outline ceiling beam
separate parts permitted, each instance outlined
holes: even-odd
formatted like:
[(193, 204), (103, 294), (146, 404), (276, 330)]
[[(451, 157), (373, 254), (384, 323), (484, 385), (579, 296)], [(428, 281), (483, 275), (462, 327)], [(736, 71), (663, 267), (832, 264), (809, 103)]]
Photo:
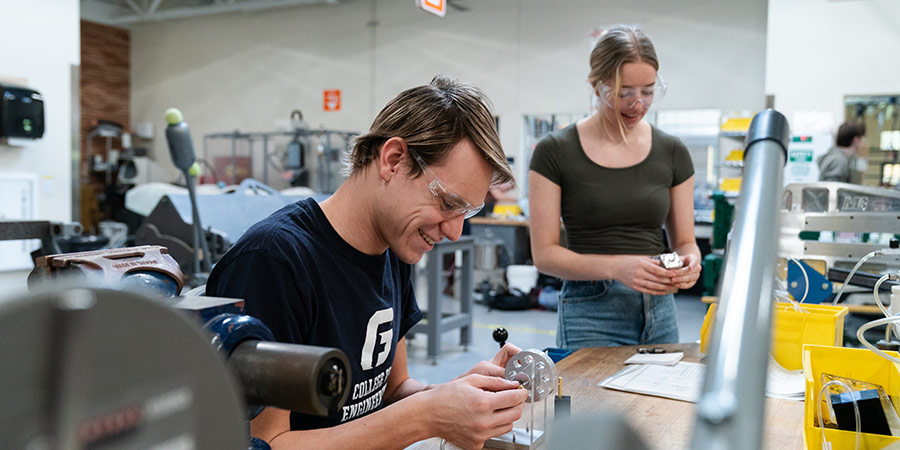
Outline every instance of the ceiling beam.
[(126, 0), (126, 3), (138, 14), (136, 15), (142, 16), (146, 14), (146, 9), (145, 7), (140, 5), (134, 0)]
[(163, 0), (152, 0), (152, 4), (151, 2), (147, 7), (146, 12), (147, 10), (147, 14), (153, 14), (157, 9), (162, 1)]
[[(294, 6), (326, 3), (330, 4), (337, 3), (337, 0), (247, 0), (239, 2), (232, 0), (226, 0), (227, 4), (218, 0), (215, 4), (205, 6), (175, 7), (157, 11), (156, 8), (143, 14), (135, 14), (115, 16), (110, 18), (110, 22), (116, 24), (126, 24), (140, 22), (165, 20), (186, 18), (225, 13), (258, 11), (262, 10)], [(153, 6), (158, 7), (161, 0), (154, 0)], [(134, 0), (127, 0), (130, 6)]]

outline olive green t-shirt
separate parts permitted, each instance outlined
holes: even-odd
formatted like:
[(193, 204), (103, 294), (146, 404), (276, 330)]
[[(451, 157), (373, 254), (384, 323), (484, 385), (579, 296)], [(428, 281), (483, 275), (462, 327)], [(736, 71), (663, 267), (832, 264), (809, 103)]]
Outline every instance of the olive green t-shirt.
[[(564, 129), (547, 135), (536, 144), (529, 168), (561, 187), (561, 213), (567, 234), (568, 248), (580, 254), (631, 254), (654, 255), (664, 251), (662, 229), (670, 208), (670, 189), (689, 179), (694, 173), (693, 164), (688, 150), (681, 140), (653, 127), (650, 152), (646, 158), (633, 166), (622, 168), (611, 168), (598, 165), (588, 157), (580, 143), (575, 124)], [(541, 205), (529, 205), (533, 212)]]

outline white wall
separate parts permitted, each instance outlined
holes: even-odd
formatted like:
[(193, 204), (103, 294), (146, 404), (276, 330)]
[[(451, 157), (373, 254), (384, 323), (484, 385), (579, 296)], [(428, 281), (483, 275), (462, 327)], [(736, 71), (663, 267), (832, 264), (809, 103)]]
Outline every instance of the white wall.
[(766, 93), (775, 94), (775, 107), (792, 121), (798, 111), (818, 111), (830, 113), (838, 124), (844, 120), (844, 95), (877, 94), (900, 94), (900, 8), (900, 2), (893, 0), (838, 1), (832, 0), (780, 0), (770, 2), (769, 21), (769, 45), (767, 51)]
[[(38, 1), (0, 0), (0, 14), (3, 24), (0, 29), (0, 78), (9, 77), (28, 80), (28, 85), (43, 94), (45, 105), (45, 133), (43, 138), (22, 149), (0, 146), (0, 174), (35, 174), (38, 181), (36, 219), (67, 221), (72, 219), (71, 202), (72, 138), (72, 88), (71, 67), (80, 63), (79, 0), (44, 0)], [(24, 289), (26, 272), (0, 272), (0, 295), (13, 290)]]
[[(292, 109), (301, 108), (310, 125), (364, 132), (384, 103), (405, 88), (427, 83), (435, 73), (447, 73), (484, 88), (501, 118), (501, 140), (509, 155), (519, 156), (523, 114), (587, 112), (589, 108), (588, 59), (594, 28), (621, 22), (641, 24), (654, 41), (670, 91), (662, 108), (709, 108), (758, 110), (764, 106), (765, 58), (767, 7), (764, 1), (724, 0), (648, 0), (636, 3), (630, 0), (549, 2), (545, 0), (485, 0), (464, 2), (470, 11), (449, 10), (443, 19), (417, 10), (412, 0), (352, 0), (333, 5), (304, 6), (259, 13), (234, 14), (137, 25), (132, 28), (132, 121), (153, 121), (158, 131), (153, 147), (157, 163), (166, 170), (154, 170), (154, 179), (170, 181), (178, 177), (169, 161), (163, 134), (163, 111), (172, 105), (182, 109), (191, 127), (197, 151), (201, 151), (203, 135), (210, 132), (272, 130), (277, 120), (286, 119)], [(323, 89), (342, 89), (343, 111), (328, 113), (321, 111)]]

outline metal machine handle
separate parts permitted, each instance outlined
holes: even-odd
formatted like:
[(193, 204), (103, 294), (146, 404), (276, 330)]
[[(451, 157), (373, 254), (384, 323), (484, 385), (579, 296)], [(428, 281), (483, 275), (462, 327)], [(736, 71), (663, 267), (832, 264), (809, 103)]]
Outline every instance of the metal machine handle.
[(779, 227), (779, 202), (789, 137), (788, 121), (779, 113), (770, 109), (757, 114), (751, 123), (747, 136), (741, 193), (737, 203), (732, 240), (727, 251), (722, 293), (719, 304), (702, 394), (697, 406), (697, 417), (692, 443), (693, 449), (762, 449), (762, 433), (764, 421), (766, 372), (768, 364), (772, 302)]
[(347, 401), (351, 374), (348, 361), (343, 352), (338, 349), (252, 340), (247, 340), (237, 345), (229, 357), (229, 364), (235, 371), (244, 389), (245, 398), (250, 404), (272, 406), (306, 414), (325, 416), (338, 410)]

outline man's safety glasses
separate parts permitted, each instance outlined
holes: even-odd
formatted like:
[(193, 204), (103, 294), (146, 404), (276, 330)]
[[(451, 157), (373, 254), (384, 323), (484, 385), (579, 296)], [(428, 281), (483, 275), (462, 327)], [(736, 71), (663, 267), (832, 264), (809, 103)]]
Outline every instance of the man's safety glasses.
[(433, 196), (439, 200), (440, 208), (443, 215), (450, 217), (457, 215), (463, 215), (467, 220), (479, 213), (484, 206), (483, 203), (477, 206), (474, 206), (460, 196), (448, 190), (437, 176), (433, 173), (420, 156), (410, 149), (408, 152), (423, 172), (427, 173), (433, 180), (429, 182), (428, 187)]
[[(617, 102), (619, 109), (628, 109), (633, 108), (639, 101), (646, 110), (654, 103), (659, 103), (665, 96), (667, 89), (667, 85), (660, 75), (658, 75), (654, 84), (649, 86), (637, 87), (625, 87), (620, 90)], [(599, 84), (600, 99), (605, 105), (613, 105), (611, 98), (614, 88), (604, 84)]]

